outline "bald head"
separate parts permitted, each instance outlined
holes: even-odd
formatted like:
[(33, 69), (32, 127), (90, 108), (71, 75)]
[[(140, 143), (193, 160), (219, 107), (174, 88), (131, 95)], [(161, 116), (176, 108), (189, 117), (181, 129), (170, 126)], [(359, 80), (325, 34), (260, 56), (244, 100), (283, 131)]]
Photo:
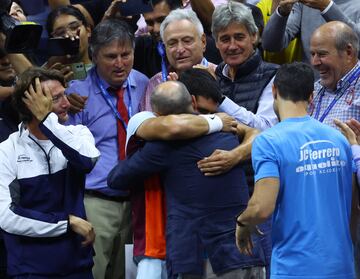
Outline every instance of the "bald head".
[(357, 35), (350, 26), (342, 22), (338, 21), (332, 21), (322, 25), (314, 31), (311, 40), (327, 39), (333, 43), (335, 47), (338, 51), (344, 51), (348, 48), (351, 47), (354, 58), (358, 56), (359, 46), (359, 39)]
[(324, 24), (317, 29), (313, 33), (310, 44), (311, 58), (311, 63), (315, 69), (319, 72), (320, 82), (324, 87), (333, 92), (337, 88), (337, 84), (341, 78), (345, 76), (356, 64), (358, 60), (359, 39), (354, 31), (349, 26), (344, 23), (335, 21)]
[(190, 94), (186, 88), (181, 82), (173, 81), (169, 81), (159, 84), (155, 89), (152, 95), (150, 100), (152, 108), (154, 112), (160, 115), (178, 114), (185, 113), (193, 113), (194, 111), (192, 107), (192, 99)]

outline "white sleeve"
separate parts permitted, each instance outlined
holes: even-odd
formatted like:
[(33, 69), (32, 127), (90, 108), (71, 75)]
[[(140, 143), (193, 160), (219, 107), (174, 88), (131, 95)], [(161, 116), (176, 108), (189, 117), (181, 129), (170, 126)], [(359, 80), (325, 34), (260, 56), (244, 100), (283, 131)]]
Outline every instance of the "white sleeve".
[(277, 117), (273, 109), (273, 99), (272, 90), (273, 78), (264, 89), (259, 101), (257, 113), (255, 114), (243, 107), (238, 105), (230, 99), (226, 97), (222, 103), (219, 107), (219, 111), (224, 112), (232, 116), (237, 120), (242, 123), (253, 128), (255, 128), (262, 131), (275, 125), (278, 121)]
[(149, 111), (143, 111), (136, 114), (131, 117), (128, 123), (127, 132), (126, 145), (125, 150), (127, 147), (127, 145), (130, 138), (134, 135), (135, 135), (137, 130), (142, 123), (148, 119), (156, 117), (154, 113)]
[(93, 168), (100, 154), (99, 150), (95, 147), (95, 141), (93, 136), (88, 128), (82, 125), (70, 126), (65, 126), (59, 123), (57, 115), (54, 113), (50, 113), (39, 125), (40, 130), (51, 140), (54, 145), (62, 151), (64, 156), (77, 167), (84, 170), (89, 171)]

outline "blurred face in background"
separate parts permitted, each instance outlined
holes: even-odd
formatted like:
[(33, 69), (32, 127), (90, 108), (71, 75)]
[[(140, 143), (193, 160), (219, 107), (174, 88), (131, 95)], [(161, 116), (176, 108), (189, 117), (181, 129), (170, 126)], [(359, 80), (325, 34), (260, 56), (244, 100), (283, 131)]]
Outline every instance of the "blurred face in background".
[(9, 15), (16, 19), (18, 21), (23, 22), (21, 21), (26, 21), (27, 19), (23, 10), (17, 3), (13, 2), (12, 3), (10, 10)]
[(86, 27), (81, 20), (72, 15), (62, 14), (57, 17), (54, 21), (53, 28), (53, 32), (51, 33), (52, 37), (67, 37), (65, 36), (73, 37), (78, 36), (80, 41), (79, 42), (79, 59), (85, 60), (83, 59), (88, 56), (88, 41), (91, 34), (91, 30), (90, 27)]
[(5, 84), (11, 85), (9, 84), (13, 84), (14, 81), (16, 76), (16, 73), (14, 69), (7, 56), (3, 56), (5, 57), (0, 58), (0, 84), (7, 85)]
[(161, 41), (160, 34), (160, 26), (163, 21), (165, 18), (170, 12), (170, 8), (166, 1), (161, 1), (161, 2), (157, 4), (153, 7), (153, 11), (148, 13), (143, 14), (147, 27), (148, 31), (153, 38), (157, 41)]

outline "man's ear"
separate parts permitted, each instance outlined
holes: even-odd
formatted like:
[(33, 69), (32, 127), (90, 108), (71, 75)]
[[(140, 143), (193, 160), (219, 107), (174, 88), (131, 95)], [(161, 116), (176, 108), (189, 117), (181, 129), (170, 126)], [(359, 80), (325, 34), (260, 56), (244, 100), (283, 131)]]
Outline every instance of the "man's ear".
[(204, 32), (201, 37), (201, 39), (203, 46), (203, 52), (205, 52), (206, 48), (206, 36)]
[(197, 104), (196, 97), (193, 95), (191, 95), (192, 101), (192, 106), (194, 110), (197, 110)]
[(91, 36), (91, 29), (88, 25), (88, 27), (85, 27), (87, 34), (88, 40)]
[(278, 99), (277, 98), (277, 90), (275, 85), (274, 84), (273, 82), (272, 87), (272, 92), (274, 100)]
[(310, 95), (308, 101), (310, 105), (313, 101), (314, 92), (314, 90)]

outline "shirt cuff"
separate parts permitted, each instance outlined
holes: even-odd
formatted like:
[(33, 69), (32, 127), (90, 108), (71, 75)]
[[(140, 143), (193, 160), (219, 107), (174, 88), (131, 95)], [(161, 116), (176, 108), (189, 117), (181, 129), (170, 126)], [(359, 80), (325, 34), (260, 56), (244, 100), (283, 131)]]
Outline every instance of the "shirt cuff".
[(360, 160), (360, 145), (353, 145), (351, 146), (353, 158), (355, 162), (356, 162)]
[(288, 16), (284, 16), (280, 14), (279, 9), (279, 5), (276, 9), (276, 13), (278, 16), (282, 18), (286, 18)]
[(325, 15), (323, 14), (327, 13), (327, 11), (331, 8), (334, 3), (335, 2), (331, 1), (330, 2), (326, 8), (322, 11), (321, 10), (321, 15)]
[(226, 96), (225, 97), (222, 101), (218, 108), (220, 110), (218, 111), (227, 112), (229, 115), (229, 110), (233, 111), (235, 109), (234, 104), (234, 103), (231, 99)]

